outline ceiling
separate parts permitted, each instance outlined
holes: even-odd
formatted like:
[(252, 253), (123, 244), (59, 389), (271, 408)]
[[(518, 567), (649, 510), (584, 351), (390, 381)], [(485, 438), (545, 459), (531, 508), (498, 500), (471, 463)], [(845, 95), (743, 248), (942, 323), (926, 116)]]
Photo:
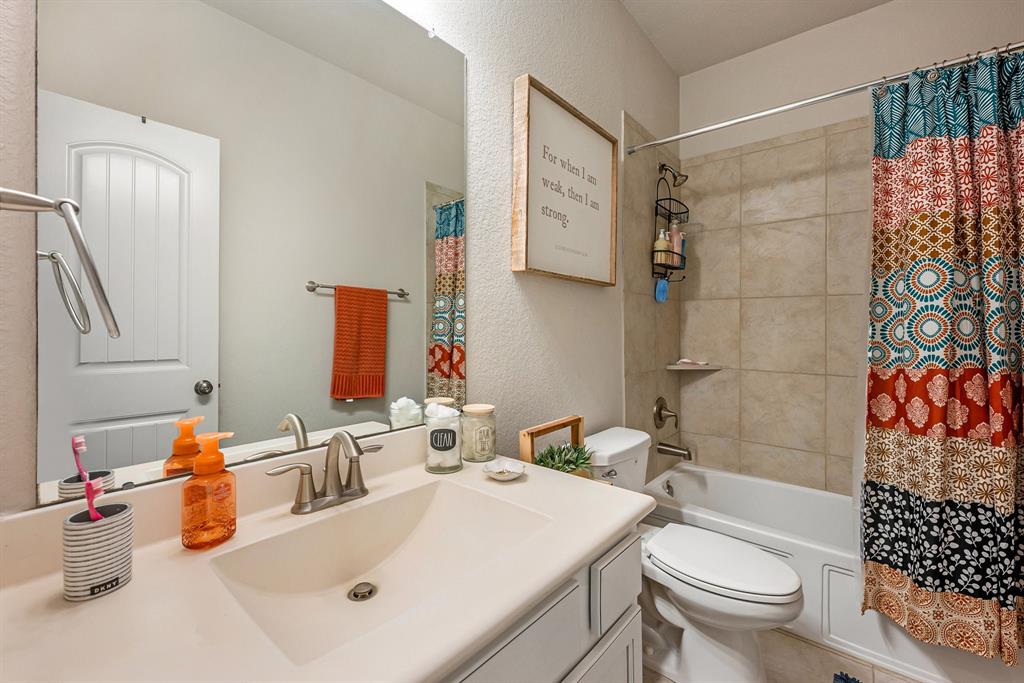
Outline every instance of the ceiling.
[(621, 0), (625, 6), (672, 68), (681, 76), (760, 48), (806, 31), (883, 4), (889, 0)]
[(276, 2), (253, 2), (234, 0), (203, 0), (208, 4), (270, 35), (328, 62), (459, 125), (463, 125), (465, 56), (440, 39), (428, 36), (427, 31), (380, 0), (280, 0)]

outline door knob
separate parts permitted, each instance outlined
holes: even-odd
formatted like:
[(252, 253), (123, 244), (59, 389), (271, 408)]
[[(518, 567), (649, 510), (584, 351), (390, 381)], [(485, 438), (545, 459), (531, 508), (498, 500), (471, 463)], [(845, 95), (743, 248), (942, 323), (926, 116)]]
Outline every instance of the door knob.
[(214, 389), (213, 383), (205, 379), (203, 379), (196, 382), (194, 386), (194, 390), (197, 395), (203, 396), (210, 395)]

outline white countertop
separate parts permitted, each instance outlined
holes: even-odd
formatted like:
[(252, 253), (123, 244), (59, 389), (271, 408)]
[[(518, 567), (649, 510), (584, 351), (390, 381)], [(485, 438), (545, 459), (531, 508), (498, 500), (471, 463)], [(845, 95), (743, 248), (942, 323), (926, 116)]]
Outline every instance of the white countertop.
[[(199, 552), (184, 550), (177, 538), (165, 538), (135, 550), (132, 582), (110, 594), (82, 604), (63, 600), (59, 570), (0, 589), (0, 676), (4, 680), (49, 681), (266, 681), (277, 680), (394, 681), (436, 681), (469, 658), (636, 525), (655, 506), (651, 497), (529, 465), (526, 476), (506, 484), (489, 480), (478, 465), (467, 463), (462, 471), (449, 475), (430, 475), (418, 464), (367, 479), (368, 497), (305, 517), (289, 514), (290, 500), (240, 518), (236, 537), (216, 548)], [(295, 665), (248, 615), (218, 576), (210, 560), (220, 554), (333, 515), (339, 515), (437, 479), (485, 492), (549, 517), (552, 521), (506, 551), (484, 571), (458, 585), (447, 585), (440, 576), (435, 594), (387, 623), (306, 664)], [(338, 553), (346, 553), (345, 538), (338, 538)], [(4, 556), (19, 549), (5, 542)]]

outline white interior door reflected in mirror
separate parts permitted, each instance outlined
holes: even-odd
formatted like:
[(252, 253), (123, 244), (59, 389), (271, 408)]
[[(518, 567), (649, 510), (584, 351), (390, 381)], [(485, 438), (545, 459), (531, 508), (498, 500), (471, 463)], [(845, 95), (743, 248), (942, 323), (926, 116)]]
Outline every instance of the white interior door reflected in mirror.
[[(218, 374), (218, 337), (220, 144), (217, 139), (40, 89), (38, 96), (38, 155), (40, 192), (73, 198), (82, 205), (81, 222), (122, 329), (121, 337), (111, 340), (100, 328), (81, 336), (69, 323), (49, 271), (38, 278), (39, 356), (38, 482), (58, 479), (74, 473), (68, 440), (72, 434), (85, 434), (89, 445), (82, 464), (88, 469), (110, 469), (162, 459), (175, 432), (174, 421), (185, 415), (204, 415), (204, 430), (217, 431), (217, 391), (201, 395), (193, 389), (198, 380), (209, 379), (214, 388)], [(81, 269), (58, 216), (44, 216), (39, 220), (39, 249), (63, 251), (76, 275)]]

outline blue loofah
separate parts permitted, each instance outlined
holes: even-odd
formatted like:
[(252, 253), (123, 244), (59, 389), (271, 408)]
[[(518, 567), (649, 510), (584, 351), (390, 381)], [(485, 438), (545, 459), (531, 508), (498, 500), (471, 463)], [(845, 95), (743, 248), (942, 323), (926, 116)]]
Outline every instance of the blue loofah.
[(655, 294), (655, 300), (660, 303), (666, 302), (668, 298), (669, 284), (667, 280), (661, 279), (656, 281)]

